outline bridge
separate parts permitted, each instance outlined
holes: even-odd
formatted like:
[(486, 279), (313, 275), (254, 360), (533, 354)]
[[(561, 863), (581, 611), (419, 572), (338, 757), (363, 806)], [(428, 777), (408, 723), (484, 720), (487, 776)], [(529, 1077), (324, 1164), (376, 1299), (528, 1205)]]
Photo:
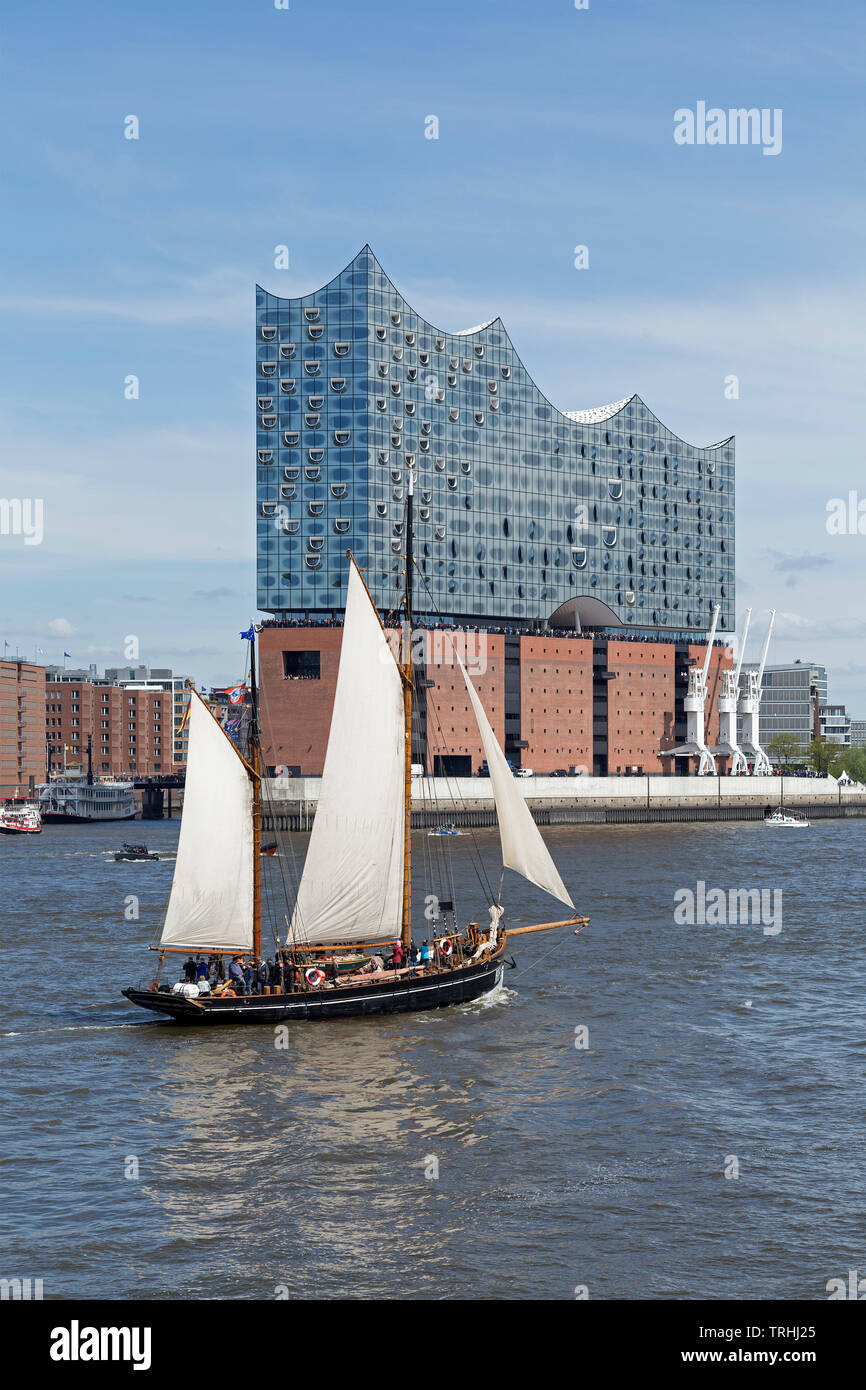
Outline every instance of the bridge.
[(169, 775), (135, 776), (133, 780), (136, 791), (141, 791), (142, 820), (172, 819), (172, 792), (183, 790), (185, 783), (185, 773), (177, 773)]

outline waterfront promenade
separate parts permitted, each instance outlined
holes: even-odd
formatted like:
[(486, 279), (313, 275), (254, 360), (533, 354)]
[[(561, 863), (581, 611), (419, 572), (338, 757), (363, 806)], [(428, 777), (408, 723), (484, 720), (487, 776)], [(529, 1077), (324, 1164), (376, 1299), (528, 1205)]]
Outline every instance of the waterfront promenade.
[[(535, 820), (540, 824), (625, 823), (676, 821), (757, 820), (764, 817), (767, 807), (784, 806), (813, 818), (866, 816), (866, 785), (842, 786), (831, 777), (815, 778), (788, 776), (753, 777), (641, 776), (578, 777), (539, 776), (519, 781)], [(446, 821), (461, 826), (493, 826), (497, 821), (489, 778), (438, 778), (418, 776), (412, 778), (413, 802), (412, 822), (415, 829), (432, 828)], [(263, 814), (263, 829), (306, 830), (312, 825), (319, 794), (320, 777), (268, 779)]]

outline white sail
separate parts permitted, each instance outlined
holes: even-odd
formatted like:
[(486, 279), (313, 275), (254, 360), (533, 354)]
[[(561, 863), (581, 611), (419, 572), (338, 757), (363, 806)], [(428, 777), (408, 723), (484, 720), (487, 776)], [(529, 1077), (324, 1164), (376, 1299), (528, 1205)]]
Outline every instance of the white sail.
[(253, 884), (254, 862), (252, 810), (253, 795), (251, 777), (227, 735), (198, 696), (191, 691), (188, 754), (183, 811), (174, 877), (160, 944), (198, 951), (211, 947), (225, 951), (250, 951), (253, 943)]
[(455, 655), (464, 679), (478, 727), (489, 771), (497, 812), (502, 850), (503, 865), (520, 873), (523, 877), (573, 909), (574, 905), (526, 804), (525, 799), (494, 734), (479, 697), (467, 673), (455, 645)]
[(315, 944), (396, 938), (400, 935), (404, 856), (405, 766), (403, 685), (399, 670), (359, 572), (350, 565), (341, 654), (331, 727), (316, 813), (291, 926), (292, 940)]

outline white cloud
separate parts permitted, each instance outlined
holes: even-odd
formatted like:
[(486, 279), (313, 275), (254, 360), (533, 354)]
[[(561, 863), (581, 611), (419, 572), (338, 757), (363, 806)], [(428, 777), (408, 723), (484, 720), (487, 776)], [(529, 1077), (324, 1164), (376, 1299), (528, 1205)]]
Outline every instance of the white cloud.
[(76, 637), (80, 635), (80, 629), (65, 618), (60, 617), (50, 620), (47, 624), (47, 634), (51, 636), (62, 637)]

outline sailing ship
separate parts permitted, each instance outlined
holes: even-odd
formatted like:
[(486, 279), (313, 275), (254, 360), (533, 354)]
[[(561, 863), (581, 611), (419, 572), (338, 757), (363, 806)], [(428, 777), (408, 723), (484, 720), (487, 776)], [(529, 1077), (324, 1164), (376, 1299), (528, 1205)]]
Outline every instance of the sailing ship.
[[(171, 893), (156, 950), (160, 964), (150, 985), (121, 991), (130, 1002), (190, 1025), (352, 1018), (428, 1009), (475, 1000), (503, 983), (508, 941), (520, 933), (570, 926), (579, 931), (589, 919), (579, 916), (530, 812), (457, 650), (454, 656), (464, 679), (490, 772), (501, 838), (503, 873), (486, 924), (459, 925), (451, 902), (440, 903), (443, 923), (425, 964), (413, 963), (411, 912), (412, 546), (412, 473), (408, 491), (405, 612), (401, 648), (395, 652), (351, 551), (339, 672), (320, 793), (303, 869), (283, 939), (275, 937), (279, 979), (255, 995), (193, 982), (170, 984), (161, 981), (166, 958), (177, 952), (243, 963), (261, 960), (262, 918), (261, 816), (262, 788), (255, 628), (249, 629), (251, 712), (248, 753), (245, 757), (191, 686), (185, 801)], [(505, 930), (501, 897), (505, 868), (513, 870), (572, 910), (568, 919)], [(393, 951), (391, 968), (383, 961)]]

